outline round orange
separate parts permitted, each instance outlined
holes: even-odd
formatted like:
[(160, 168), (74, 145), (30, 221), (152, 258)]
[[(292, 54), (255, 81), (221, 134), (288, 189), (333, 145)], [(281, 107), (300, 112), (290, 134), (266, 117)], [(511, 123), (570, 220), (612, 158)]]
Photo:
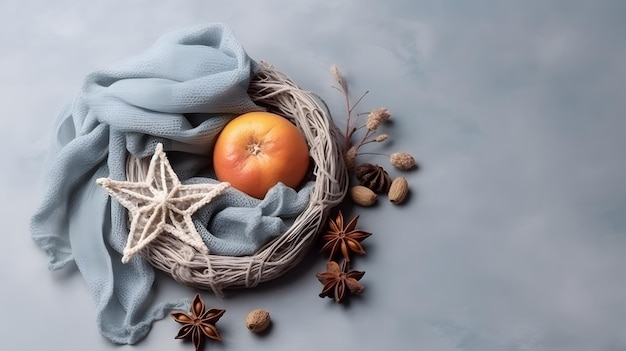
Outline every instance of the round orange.
[(299, 187), (307, 173), (309, 162), (309, 154), (306, 140), (297, 127), (285, 118), (275, 114), (266, 112), (250, 112), (237, 117), (227, 124), (219, 135), (214, 146), (213, 159), (213, 166), (218, 180), (229, 183), (234, 187), (256, 198), (264, 198), (268, 190), (279, 182), (293, 188)]

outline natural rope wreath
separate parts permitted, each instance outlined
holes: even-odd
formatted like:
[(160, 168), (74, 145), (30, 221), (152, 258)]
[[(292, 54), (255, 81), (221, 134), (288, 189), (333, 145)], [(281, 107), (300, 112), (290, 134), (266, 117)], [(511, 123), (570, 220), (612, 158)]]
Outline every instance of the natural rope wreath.
[[(277, 278), (301, 261), (313, 245), (318, 234), (325, 224), (329, 210), (343, 200), (348, 187), (348, 178), (342, 150), (337, 141), (336, 127), (326, 109), (322, 108), (313, 94), (299, 88), (290, 78), (276, 70), (270, 65), (262, 63), (260, 71), (252, 78), (248, 92), (254, 102), (288, 118), (300, 129), (308, 143), (310, 155), (314, 164), (314, 185), (307, 208), (298, 216), (287, 231), (267, 244), (254, 255), (238, 257), (204, 254), (169, 235), (161, 235), (141, 251), (142, 256), (156, 268), (168, 273), (177, 281), (186, 285), (212, 290), (220, 296), (223, 289), (230, 288), (254, 287), (260, 283)], [(127, 181), (142, 181), (147, 173), (148, 162), (131, 156), (127, 161)]]

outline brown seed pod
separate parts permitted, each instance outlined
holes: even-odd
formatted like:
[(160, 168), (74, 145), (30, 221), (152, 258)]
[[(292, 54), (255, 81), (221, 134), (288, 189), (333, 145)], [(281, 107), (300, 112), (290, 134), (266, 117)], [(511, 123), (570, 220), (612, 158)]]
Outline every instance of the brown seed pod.
[(269, 327), (271, 320), (269, 312), (263, 309), (255, 309), (248, 313), (246, 320), (246, 326), (249, 330), (253, 332), (258, 333), (265, 331)]
[(417, 167), (416, 161), (414, 157), (410, 153), (406, 152), (395, 152), (390, 155), (390, 163), (395, 167), (402, 170), (407, 171)]
[(364, 186), (379, 194), (388, 192), (389, 188), (391, 184), (391, 179), (389, 175), (381, 166), (369, 163), (362, 163), (357, 166), (355, 170), (355, 176), (359, 183), (359, 184)]
[(391, 202), (397, 205), (401, 204), (405, 199), (409, 191), (408, 183), (405, 177), (400, 176), (394, 179), (391, 186), (389, 190), (388, 197)]
[(364, 186), (357, 185), (350, 188), (348, 192), (351, 198), (355, 204), (366, 207), (371, 206), (375, 204), (377, 199), (377, 195), (370, 189)]

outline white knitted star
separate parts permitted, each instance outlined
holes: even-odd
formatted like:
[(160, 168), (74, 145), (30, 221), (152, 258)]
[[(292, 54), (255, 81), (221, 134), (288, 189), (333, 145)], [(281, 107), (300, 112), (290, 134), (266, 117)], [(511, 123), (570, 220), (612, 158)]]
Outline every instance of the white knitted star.
[(110, 195), (130, 211), (131, 221), (129, 235), (123, 253), (122, 262), (127, 263), (131, 257), (140, 251), (158, 236), (164, 233), (168, 233), (201, 252), (208, 253), (208, 249), (196, 229), (192, 221), (191, 215), (208, 203), (231, 185), (227, 183), (182, 185), (174, 172), (163, 150), (163, 146), (159, 143), (151, 160), (145, 181), (141, 182), (118, 181), (107, 178), (100, 178), (95, 181), (107, 190)]

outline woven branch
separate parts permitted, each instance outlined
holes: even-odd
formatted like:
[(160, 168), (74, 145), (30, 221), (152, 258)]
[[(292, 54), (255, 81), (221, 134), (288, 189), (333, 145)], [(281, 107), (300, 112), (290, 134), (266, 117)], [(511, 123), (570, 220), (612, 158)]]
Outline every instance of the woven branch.
[[(308, 206), (295, 220), (287, 231), (267, 244), (254, 255), (237, 257), (205, 254), (169, 235), (160, 235), (148, 246), (142, 250), (141, 255), (154, 267), (167, 273), (180, 283), (203, 289), (209, 289), (219, 296), (225, 288), (249, 288), (270, 280), (277, 278), (299, 263), (311, 249), (319, 233), (325, 225), (329, 210), (343, 200), (348, 187), (348, 176), (343, 157), (342, 150), (337, 141), (337, 130), (328, 111), (321, 107), (322, 101), (315, 98), (314, 94), (300, 89), (289, 77), (276, 70), (270, 64), (262, 63), (260, 71), (253, 77), (249, 89), (249, 94), (256, 103), (269, 109), (270, 111), (289, 118), (302, 132), (310, 148), (309, 152), (314, 164), (314, 179), (315, 183)], [(127, 161), (127, 181), (142, 181), (147, 173), (148, 162), (131, 156)]]

